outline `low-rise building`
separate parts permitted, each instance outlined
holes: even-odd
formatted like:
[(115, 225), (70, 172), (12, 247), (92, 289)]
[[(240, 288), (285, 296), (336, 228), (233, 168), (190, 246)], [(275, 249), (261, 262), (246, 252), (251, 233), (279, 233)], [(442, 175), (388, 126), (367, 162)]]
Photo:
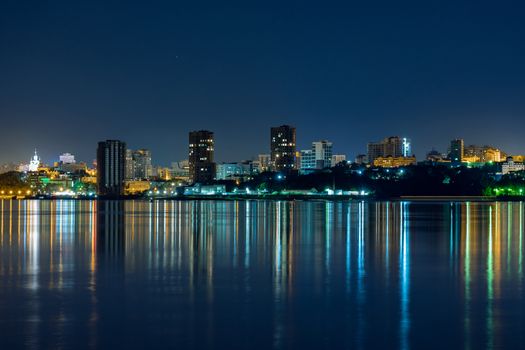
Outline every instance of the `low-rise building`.
[(132, 180), (128, 181), (125, 181), (125, 194), (126, 194), (130, 195), (143, 193), (149, 190), (151, 186), (149, 181), (139, 180)]
[(250, 177), (255, 174), (258, 170), (254, 166), (253, 162), (249, 161), (242, 162), (222, 163), (217, 165), (216, 180), (236, 180), (240, 179), (243, 180)]
[(338, 154), (334, 155), (332, 155), (331, 164), (332, 168), (333, 167), (342, 162), (345, 162), (346, 160), (346, 155)]
[(226, 193), (226, 186), (224, 185), (203, 185), (197, 184), (193, 186), (188, 186), (183, 188), (183, 194), (186, 195), (214, 195)]
[(386, 157), (379, 157), (375, 158), (373, 165), (376, 167), (392, 168), (397, 167), (407, 166), (416, 164), (416, 160), (415, 156), (407, 157), (396, 157), (388, 156)]
[(513, 158), (514, 157), (507, 157), (506, 161), (502, 163), (501, 162), (502, 174), (504, 175), (513, 172), (520, 171), (524, 171), (525, 169), (525, 164), (522, 162), (515, 162)]

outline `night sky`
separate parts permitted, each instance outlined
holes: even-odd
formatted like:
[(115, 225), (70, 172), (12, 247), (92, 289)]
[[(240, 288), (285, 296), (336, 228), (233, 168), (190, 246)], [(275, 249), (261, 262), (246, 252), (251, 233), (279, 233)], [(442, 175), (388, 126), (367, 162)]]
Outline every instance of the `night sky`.
[(463, 137), (466, 143), (492, 144), (510, 153), (525, 153), (525, 5), (520, 1), (362, 1), (356, 2), (256, 1), (45, 1), (1, 0), (0, 5), (0, 162), (28, 160), (36, 147), (48, 163), (64, 152), (74, 153), (78, 159), (90, 162), (94, 159), (97, 141), (109, 138), (123, 139), (132, 148), (151, 148), (154, 164), (167, 164), (187, 157), (187, 133), (193, 129), (210, 129), (216, 133), (216, 158), (220, 161), (242, 160), (269, 151), (269, 128), (274, 125), (289, 124), (296, 126), (299, 149), (306, 148), (313, 141), (325, 138), (334, 142), (334, 152), (347, 154), (351, 158), (366, 151), (366, 143), (391, 135), (410, 136), (417, 156), (422, 157), (433, 147), (445, 151), (450, 138)]

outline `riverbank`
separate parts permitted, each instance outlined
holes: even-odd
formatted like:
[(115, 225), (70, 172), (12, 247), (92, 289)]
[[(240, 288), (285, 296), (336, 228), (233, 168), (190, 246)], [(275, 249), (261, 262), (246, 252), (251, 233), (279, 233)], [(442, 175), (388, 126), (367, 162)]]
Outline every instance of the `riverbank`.
[(269, 194), (265, 195), (255, 194), (233, 194), (231, 195), (189, 195), (167, 196), (139, 196), (103, 197), (81, 196), (74, 197), (42, 196), (35, 197), (25, 196), (0, 196), (1, 200), (106, 200), (143, 200), (147, 201), (168, 200), (186, 201), (199, 200), (224, 201), (247, 200), (263, 200), (286, 201), (314, 201), (318, 200), (329, 201), (408, 201), (431, 202), (479, 202), (502, 201), (525, 201), (525, 196), (426, 196), (411, 196), (389, 197), (365, 196), (333, 195), (309, 195), (287, 194)]

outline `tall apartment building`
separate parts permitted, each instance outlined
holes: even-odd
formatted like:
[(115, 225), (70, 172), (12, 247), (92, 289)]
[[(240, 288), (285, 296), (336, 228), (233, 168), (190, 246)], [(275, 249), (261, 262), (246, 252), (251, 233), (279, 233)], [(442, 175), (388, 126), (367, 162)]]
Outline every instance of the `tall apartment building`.
[(392, 157), (396, 158), (401, 157), (409, 157), (412, 155), (411, 150), (411, 144), (409, 139), (396, 136), (392, 136), (386, 138), (379, 142), (374, 142), (368, 143), (367, 148), (367, 159), (370, 164), (372, 164), (376, 158), (383, 157)]
[(450, 142), (450, 150), (449, 157), (452, 163), (460, 163), (463, 161), (464, 155), (464, 143), (463, 139), (455, 139)]
[(296, 139), (296, 128), (288, 125), (283, 125), (281, 126), (271, 128), (271, 160), (274, 170), (279, 171), (289, 171), (295, 168)]
[(189, 133), (189, 165), (190, 181), (193, 183), (209, 183), (215, 179), (216, 171), (216, 165), (214, 162), (214, 133), (206, 130), (200, 130), (198, 131), (193, 131)]
[(133, 175), (134, 179), (148, 179), (153, 176), (153, 171), (151, 154), (150, 150), (144, 149), (139, 149), (132, 152), (133, 168)]
[(98, 143), (97, 154), (97, 174), (98, 194), (102, 196), (121, 196), (124, 192), (125, 167), (126, 161), (126, 143), (118, 140), (106, 140)]

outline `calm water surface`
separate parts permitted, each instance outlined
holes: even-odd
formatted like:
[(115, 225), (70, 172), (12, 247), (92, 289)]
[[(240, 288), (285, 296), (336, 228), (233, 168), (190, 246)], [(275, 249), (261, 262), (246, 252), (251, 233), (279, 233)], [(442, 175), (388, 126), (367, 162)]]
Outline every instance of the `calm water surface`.
[(524, 247), (524, 203), (317, 202), (217, 201), (3, 201), (0, 210), (0, 348), (108, 348), (123, 349), (146, 348), (286, 349), (291, 348), (357, 348), (442, 349), (525, 348)]

